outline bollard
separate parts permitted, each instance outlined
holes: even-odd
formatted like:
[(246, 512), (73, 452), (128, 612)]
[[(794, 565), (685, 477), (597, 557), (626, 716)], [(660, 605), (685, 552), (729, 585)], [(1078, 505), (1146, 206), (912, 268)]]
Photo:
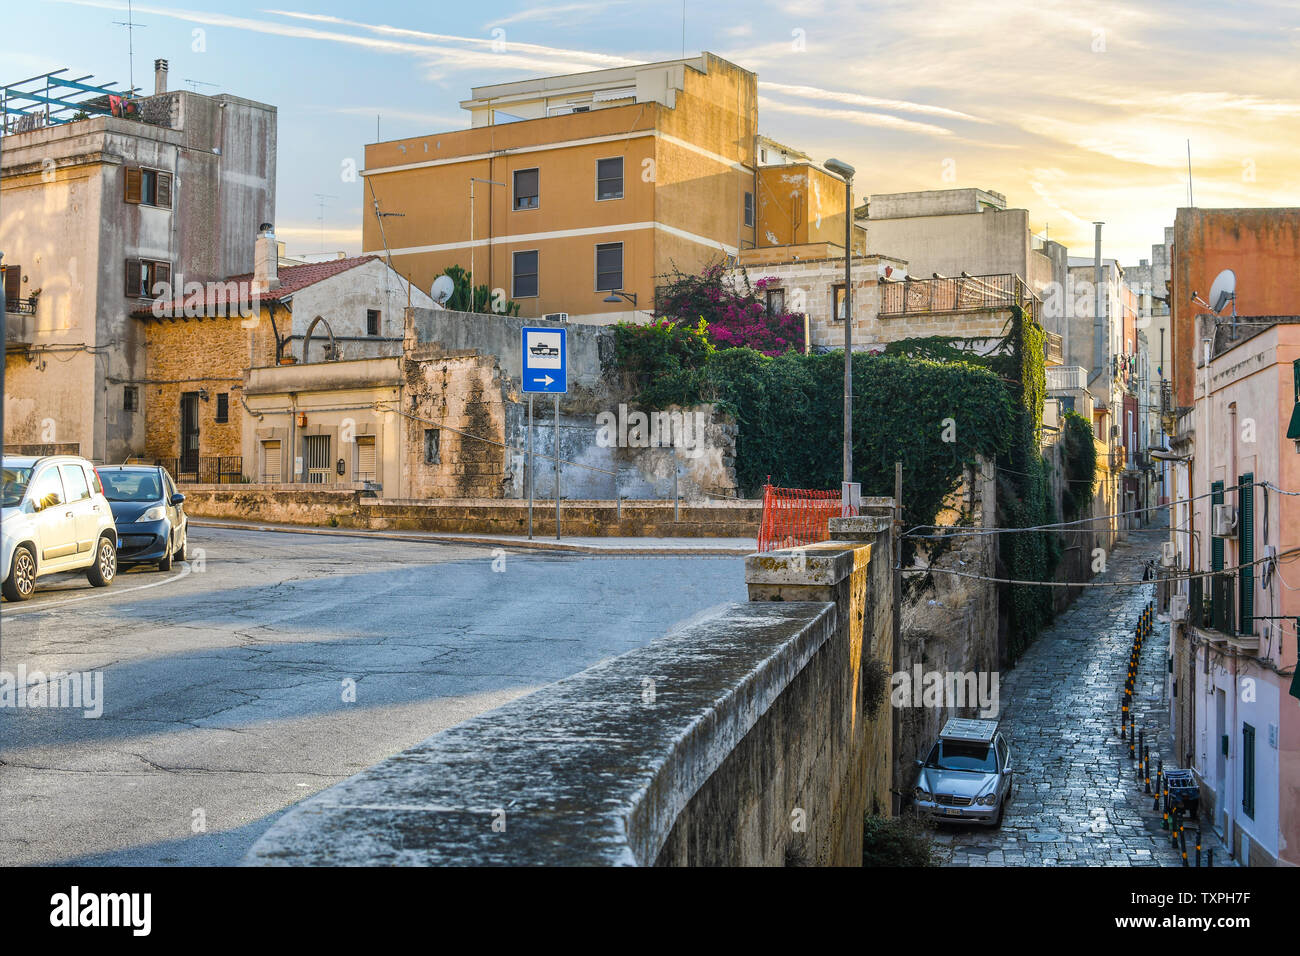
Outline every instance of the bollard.
[(1214, 849), (1210, 848), (1207, 852), (1207, 868), (1213, 868)]
[(1145, 731), (1144, 728), (1138, 732), (1138, 740), (1137, 751), (1139, 759), (1138, 768), (1138, 783), (1141, 784), (1145, 771), (1145, 755), (1146, 751), (1145, 740)]
[(1150, 767), (1150, 759), (1149, 750), (1144, 750), (1143, 762), (1144, 776), (1144, 794), (1152, 794)]
[(1134, 761), (1135, 755), (1134, 721), (1131, 718), (1129, 725), (1129, 759)]
[(1201, 867), (1202, 837), (1202, 831), (1199, 825), (1196, 832), (1195, 849), (1195, 864), (1197, 868)]
[(1181, 855), (1181, 861), (1183, 866), (1186, 867), (1189, 865), (1186, 843), (1185, 827), (1180, 827), (1179, 835), (1180, 839)]

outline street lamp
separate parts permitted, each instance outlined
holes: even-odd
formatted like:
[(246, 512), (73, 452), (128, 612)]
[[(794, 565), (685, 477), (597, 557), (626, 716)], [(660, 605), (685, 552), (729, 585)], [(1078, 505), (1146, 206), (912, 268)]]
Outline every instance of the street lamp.
[(844, 306), (844, 420), (843, 447), (843, 481), (849, 484), (852, 480), (852, 328), (852, 296), (851, 273), (853, 211), (852, 202), (852, 180), (856, 170), (850, 165), (833, 158), (824, 164), (827, 170), (844, 180), (845, 186), (845, 278), (843, 302)]
[(635, 311), (637, 303), (637, 296), (635, 292), (630, 293), (619, 290), (612, 290), (608, 296), (603, 301), (604, 303), (615, 304), (619, 304), (624, 301), (629, 302)]

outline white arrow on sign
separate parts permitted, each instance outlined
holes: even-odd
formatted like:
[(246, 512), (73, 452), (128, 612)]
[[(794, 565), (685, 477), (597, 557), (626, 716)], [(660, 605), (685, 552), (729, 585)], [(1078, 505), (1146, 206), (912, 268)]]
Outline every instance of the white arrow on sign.
[(554, 382), (555, 380), (547, 374), (544, 378), (539, 378), (535, 377), (534, 381), (537, 383), (539, 382), (543, 384), (548, 386)]

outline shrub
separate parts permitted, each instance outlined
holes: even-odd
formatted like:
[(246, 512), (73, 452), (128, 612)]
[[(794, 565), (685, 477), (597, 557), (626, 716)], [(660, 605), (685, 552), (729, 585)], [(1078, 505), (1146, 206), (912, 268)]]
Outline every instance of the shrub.
[(862, 866), (867, 867), (931, 867), (940, 865), (941, 860), (932, 840), (932, 834), (913, 813), (906, 812), (898, 817), (886, 817), (867, 813), (864, 820), (863, 849)]

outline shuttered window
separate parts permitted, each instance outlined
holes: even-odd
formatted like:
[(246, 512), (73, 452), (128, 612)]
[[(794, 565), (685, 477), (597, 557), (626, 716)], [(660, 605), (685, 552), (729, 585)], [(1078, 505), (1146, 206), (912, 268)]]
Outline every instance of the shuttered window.
[(169, 287), (171, 280), (171, 267), (169, 263), (161, 261), (140, 259), (127, 259), (125, 270), (125, 292), (128, 297), (148, 298), (158, 295), (170, 298), (171, 294), (170, 288), (157, 288), (160, 284)]
[(1249, 564), (1255, 560), (1253, 536), (1254, 518), (1254, 473), (1247, 473), (1238, 478), (1238, 495), (1240, 503), (1238, 519), (1238, 531), (1240, 547), (1238, 598), (1238, 632), (1244, 634), (1254, 634), (1253, 607), (1254, 568)]
[(164, 208), (172, 208), (172, 174), (164, 172), (158, 172), (156, 179), (156, 189), (154, 199), (154, 205)]
[(597, 201), (624, 198), (624, 164), (622, 156), (597, 160)]
[(535, 250), (514, 252), (512, 258), (512, 298), (516, 299), (532, 297), (537, 297), (539, 293), (539, 253)]
[(8, 302), (14, 302), (21, 298), (21, 279), (22, 275), (21, 266), (17, 265), (8, 265), (3, 267), (4, 296)]
[(281, 478), (281, 443), (278, 439), (262, 442), (263, 454), (263, 467), (262, 482), (279, 482)]
[(539, 170), (535, 168), (514, 171), (513, 175), (514, 181), (514, 197), (513, 206), (514, 210), (534, 209), (539, 207)]
[(613, 243), (597, 244), (595, 248), (596, 252), (596, 291), (614, 291), (623, 289), (623, 243)]
[(1255, 805), (1255, 729), (1251, 724), (1242, 722), (1242, 805), (1243, 811), (1249, 818), (1254, 819)]
[(126, 203), (137, 204), (142, 203), (143, 191), (142, 181), (144, 172), (138, 168), (126, 168), (124, 172), (124, 199)]
[[(1217, 537), (1211, 537), (1211, 570), (1216, 573), (1221, 572), (1224, 566), (1224, 539)], [(1221, 480), (1211, 483), (1211, 506), (1224, 504), (1224, 484)]]
[(359, 436), (357, 440), (358, 461), (357, 468), (357, 480), (376, 480), (376, 441), (374, 436)]

